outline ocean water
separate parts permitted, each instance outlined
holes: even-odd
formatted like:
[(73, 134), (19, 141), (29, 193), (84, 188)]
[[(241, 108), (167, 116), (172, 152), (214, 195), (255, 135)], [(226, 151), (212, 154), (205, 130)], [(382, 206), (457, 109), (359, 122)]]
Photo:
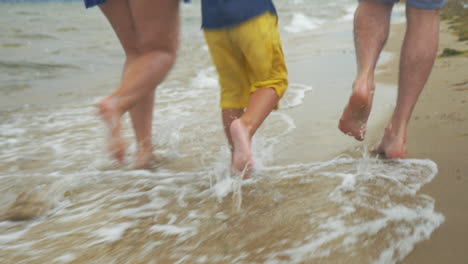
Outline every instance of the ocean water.
[[(365, 149), (371, 142), (358, 143), (336, 131), (337, 122), (347, 98), (355, 71), (351, 27), (352, 15), (357, 3), (350, 0), (321, 1), (315, 0), (276, 0), (280, 18), (280, 29), (290, 75), (290, 86), (277, 111), (271, 114), (254, 138), (255, 172), (250, 180), (242, 181), (229, 175), (229, 154), (221, 125), (217, 78), (200, 30), (200, 1), (182, 6), (182, 25), (181, 44), (177, 64), (165, 82), (157, 88), (153, 129), (157, 163), (149, 170), (131, 170), (131, 164), (135, 146), (130, 144), (127, 165), (117, 166), (106, 154), (103, 127), (96, 114), (95, 103), (117, 86), (124, 54), (113, 32), (98, 8), (86, 10), (81, 2), (42, 2), (0, 3), (0, 205), (0, 263), (396, 263), (407, 255), (419, 241), (425, 240), (444, 220), (444, 216), (434, 210), (435, 200), (418, 190), (437, 175), (437, 165), (428, 159), (384, 160), (369, 155)], [(391, 112), (396, 87), (379, 84), (370, 128), (381, 128)], [(403, 7), (396, 7), (393, 22), (403, 22)], [(125, 135), (131, 142), (133, 135), (126, 118), (124, 124)], [(381, 63), (389, 60), (392, 54), (382, 54)]]

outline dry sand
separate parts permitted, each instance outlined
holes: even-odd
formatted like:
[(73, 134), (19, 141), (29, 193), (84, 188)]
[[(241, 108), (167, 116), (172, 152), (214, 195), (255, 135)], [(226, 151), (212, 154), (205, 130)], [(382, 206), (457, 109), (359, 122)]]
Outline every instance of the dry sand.
[[(401, 263), (423, 263), (428, 264), (435, 263), (468, 264), (468, 56), (461, 56), (437, 58), (430, 78), (427, 83), (415, 108), (409, 128), (407, 140), (407, 158), (430, 159), (438, 164), (439, 172), (434, 180), (422, 188), (421, 192), (430, 196), (436, 200), (436, 211), (441, 212), (446, 218), (445, 222), (432, 234), (429, 240), (421, 242), (415, 246), (414, 251)], [(395, 58), (387, 64), (380, 67), (382, 71), (377, 78), (377, 82), (396, 84), (397, 80), (399, 51), (405, 31), (405, 24), (392, 25), (391, 35), (385, 50), (396, 54)], [(449, 29), (447, 24), (442, 21), (438, 54), (445, 48), (453, 48), (463, 50), (468, 49), (468, 42), (459, 42)]]

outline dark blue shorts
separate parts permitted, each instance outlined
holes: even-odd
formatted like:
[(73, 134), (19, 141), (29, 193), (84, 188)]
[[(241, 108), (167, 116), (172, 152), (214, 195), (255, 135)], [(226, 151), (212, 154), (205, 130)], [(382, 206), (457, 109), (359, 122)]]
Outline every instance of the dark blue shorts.
[[(439, 9), (444, 5), (445, 1), (446, 0), (406, 0), (406, 2), (409, 6), (420, 9), (432, 10)], [(374, 0), (376, 1), (384, 3), (396, 3), (400, 1), (398, 0)]]
[[(105, 0), (84, 0), (85, 7), (88, 8), (101, 4), (105, 2)], [(184, 0), (185, 3), (187, 3), (191, 1), (192, 0)]]
[(84, 0), (85, 7), (88, 8), (93, 7), (93, 6), (101, 4), (105, 2), (105, 0)]
[(83, 0), (85, 1), (85, 5), (87, 9), (88, 8), (92, 7), (96, 5), (99, 5), (105, 2), (107, 0)]

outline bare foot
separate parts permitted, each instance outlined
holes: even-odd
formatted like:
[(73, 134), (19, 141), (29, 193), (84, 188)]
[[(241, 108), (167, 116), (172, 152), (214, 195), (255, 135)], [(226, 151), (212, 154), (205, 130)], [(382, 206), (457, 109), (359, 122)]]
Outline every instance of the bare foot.
[(108, 130), (108, 139), (107, 137), (108, 145), (108, 150), (112, 155), (118, 162), (123, 163), (124, 160), (126, 144), (121, 134), (120, 114), (117, 112), (116, 105), (116, 99), (110, 96), (102, 99), (98, 105), (99, 111), (100, 116)]
[(155, 160), (155, 156), (152, 151), (152, 149), (148, 149), (150, 150), (139, 150), (137, 153), (137, 154), (134, 167), (136, 169), (148, 169), (153, 161)]
[(339, 122), (339, 129), (344, 133), (348, 135), (352, 136), (357, 140), (361, 141), (365, 139), (364, 138), (366, 131), (366, 126), (367, 122), (370, 112), (372, 103), (373, 91), (374, 91), (373, 87), (369, 87), (366, 79), (363, 81), (357, 81), (353, 83), (353, 91), (348, 103), (344, 110)]
[(405, 142), (406, 144), (406, 137), (399, 136), (394, 133), (391, 128), (386, 128), (385, 133), (381, 141), (377, 147), (372, 152), (383, 155), (389, 159), (396, 159), (405, 157), (406, 149)]
[(253, 167), (253, 156), (251, 150), (251, 144), (248, 129), (241, 121), (240, 119), (235, 119), (232, 123), (230, 127), (230, 131), (234, 147), (234, 150), (232, 162), (232, 167), (234, 171), (238, 173), (245, 171), (244, 179), (249, 178), (249, 175)]

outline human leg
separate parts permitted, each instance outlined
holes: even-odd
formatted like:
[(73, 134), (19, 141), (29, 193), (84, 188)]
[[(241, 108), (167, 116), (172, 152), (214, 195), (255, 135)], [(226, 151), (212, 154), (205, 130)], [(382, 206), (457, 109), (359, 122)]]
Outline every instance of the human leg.
[(210, 53), (211, 57), (219, 76), (219, 83), (221, 87), (220, 102), (220, 106), (222, 110), (222, 118), (224, 131), (232, 154), (235, 148), (233, 143), (231, 131), (231, 123), (242, 116), (248, 103), (248, 97), (250, 86), (251, 86), (245, 65), (245, 59), (239, 47), (232, 42), (229, 29), (222, 29), (220, 30), (204, 30), (204, 34)]
[(278, 103), (279, 98), (276, 92), (273, 88), (261, 88), (251, 94), (248, 106), (243, 115), (238, 119), (234, 120), (230, 126), (230, 134), (232, 138), (232, 143), (234, 151), (233, 155), (232, 164), (233, 169), (238, 172), (242, 171), (247, 167), (247, 173), (249, 173), (253, 166), (253, 156), (251, 150), (251, 144), (252, 138), (256, 131)]
[[(127, 1), (118, 1), (112, 0), (100, 5), (100, 9), (107, 18), (114, 30), (125, 52), (126, 58), (125, 65), (130, 64), (137, 57), (138, 53), (136, 41), (136, 34), (133, 23), (131, 12)], [(108, 134), (107, 138), (109, 151), (116, 160), (122, 163), (124, 158), (126, 144), (121, 134), (121, 125), (120, 118), (123, 113), (117, 108), (117, 100), (110, 95), (100, 101), (98, 105), (99, 113), (105, 124), (108, 130)], [(122, 80), (125, 73), (125, 67), (122, 76)]]
[(439, 10), (429, 10), (419, 9), (406, 5), (407, 23), (407, 28), (401, 52), (399, 75), (399, 86), (396, 106), (391, 119), (385, 130), (382, 140), (375, 151), (385, 155), (388, 158), (403, 158), (405, 155), (405, 145), (407, 129), (412, 112), (420, 94), (430, 74), (436, 55), (438, 45), (439, 29)]
[(381, 51), (388, 37), (390, 22), (390, 17), (393, 4), (389, 3), (378, 2), (373, 0), (362, 0), (359, 4), (354, 16), (354, 36), (357, 65), (357, 74), (352, 86), (352, 92), (347, 105), (344, 110), (339, 122), (339, 129), (346, 134), (355, 137), (355, 139), (362, 141), (365, 135), (366, 124), (371, 110), (374, 90), (375, 86), (374, 81), (374, 71)]
[(174, 64), (175, 60), (178, 43), (179, 22), (178, 11), (178, 1), (168, 0), (129, 0), (129, 4), (137, 39), (136, 42), (138, 52), (138, 56), (129, 63), (126, 64), (125, 74), (123, 75), (122, 82), (118, 90), (114, 92), (114, 96), (119, 97), (119, 109), (126, 111), (136, 104), (138, 100), (148, 95), (158, 84), (162, 82)]
[(154, 103), (155, 91), (153, 90), (148, 93), (148, 95), (140, 99), (129, 111), (137, 143), (137, 150), (135, 162), (134, 167), (138, 169), (148, 168), (150, 162), (154, 159), (152, 139), (152, 123)]
[[(123, 47), (126, 55), (126, 61), (119, 88), (101, 101), (100, 106), (101, 112), (108, 113), (102, 117), (113, 122), (105, 122), (116, 128), (111, 131), (116, 131), (111, 138), (110, 142), (114, 142), (116, 138), (120, 138), (120, 117), (127, 111), (134, 112), (131, 117), (139, 150), (137, 156), (136, 167), (146, 167), (151, 148), (144, 147), (142, 151), (140, 146), (151, 146), (151, 123), (154, 100), (154, 89), (165, 77), (174, 63), (178, 41), (179, 20), (178, 15), (178, 1), (168, 0), (153, 1), (137, 0), (123, 1), (111, 0), (100, 6), (103, 12), (109, 20)], [(119, 160), (123, 159), (121, 147), (118, 155), (113, 156)], [(152, 112), (142, 114), (148, 111)]]
[(225, 108), (227, 109), (222, 109), (222, 114), (223, 126), (226, 137), (228, 139), (229, 147), (232, 152), (234, 148), (231, 135), (230, 128), (233, 121), (241, 117), (244, 112), (244, 108)]
[(239, 119), (233, 121), (230, 128), (234, 149), (232, 166), (235, 171), (241, 171), (246, 170), (246, 175), (243, 177), (248, 177), (250, 171), (253, 167), (253, 156), (251, 150), (251, 144), (254, 134), (278, 103), (287, 88), (288, 83), (287, 78), (287, 70), (284, 59), (279, 32), (277, 26), (277, 17), (270, 13), (266, 13), (247, 22), (233, 30), (233, 37), (244, 55), (246, 62), (245, 68), (247, 69), (248, 74), (251, 85), (250, 90), (246, 94), (248, 97), (248, 104), (244, 113)]

